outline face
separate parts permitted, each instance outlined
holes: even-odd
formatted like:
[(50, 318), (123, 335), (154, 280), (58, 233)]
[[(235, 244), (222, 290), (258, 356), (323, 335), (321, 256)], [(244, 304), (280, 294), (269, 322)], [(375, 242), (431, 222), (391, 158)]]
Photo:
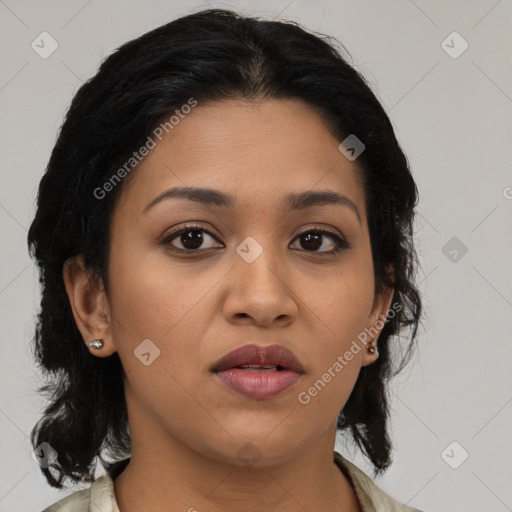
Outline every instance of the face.
[[(350, 395), (361, 367), (376, 360), (357, 336), (373, 325), (388, 308), (390, 296), (374, 296), (373, 265), (360, 169), (338, 150), (339, 143), (315, 111), (299, 100), (268, 100), (257, 102), (219, 102), (206, 105), (199, 104), (154, 147), (129, 178), (111, 219), (111, 248), (109, 264), (108, 331), (104, 332), (107, 353), (117, 351), (123, 364), (128, 408), (171, 437), (209, 458), (241, 465), (240, 450), (252, 445), (263, 465), (279, 463), (298, 450), (311, 446), (330, 429), (334, 433), (336, 419)], [(231, 389), (211, 370), (213, 365), (230, 351), (247, 344), (263, 346), (280, 345), (292, 352), (304, 370), (290, 379), (291, 386), (272, 396), (248, 395)], [(210, 194), (211, 203), (196, 193), (192, 198), (176, 193), (161, 197), (166, 190), (182, 187), (212, 189), (228, 198)], [(255, 379), (262, 379), (262, 369), (245, 370)], [(330, 193), (331, 200), (310, 196), (320, 191)], [(287, 199), (290, 194), (296, 197), (295, 205)], [(332, 202), (335, 194), (347, 198)]]

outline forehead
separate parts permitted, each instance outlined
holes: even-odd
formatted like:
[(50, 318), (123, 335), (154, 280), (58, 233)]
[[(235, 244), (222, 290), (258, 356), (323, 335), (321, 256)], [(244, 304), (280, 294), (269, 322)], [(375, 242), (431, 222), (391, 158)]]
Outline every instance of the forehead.
[(348, 196), (356, 203), (364, 217), (364, 194), (361, 171), (355, 162), (349, 161), (338, 149), (339, 142), (324, 119), (311, 107), (299, 100), (262, 100), (257, 102), (239, 101), (227, 101), (204, 104), (200, 103), (162, 135), (160, 140), (154, 137), (155, 145), (134, 171), (123, 194), (125, 203), (141, 212), (149, 201), (168, 188), (179, 186), (198, 186), (223, 190), (237, 197), (236, 206), (257, 206), (278, 204), (288, 193), (319, 189), (329, 189)]

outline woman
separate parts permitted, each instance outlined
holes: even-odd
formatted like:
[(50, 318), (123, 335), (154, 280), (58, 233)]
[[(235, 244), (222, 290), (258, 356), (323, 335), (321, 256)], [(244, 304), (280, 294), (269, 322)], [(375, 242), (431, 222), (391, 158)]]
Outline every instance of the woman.
[[(54, 379), (42, 389), (51, 401), (32, 433), (32, 442), (49, 485), (62, 489), (64, 479), (93, 484), (46, 508), (45, 512), (172, 510), (332, 510), (350, 512), (414, 510), (384, 493), (365, 473), (333, 450), (337, 432), (350, 435), (380, 474), (391, 464), (386, 383), (409, 360), (421, 314), (421, 300), (413, 279), (418, 265), (411, 235), (417, 189), (388, 117), (362, 77), (347, 63), (332, 43), (293, 24), (245, 17), (230, 11), (207, 10), (175, 20), (123, 45), (103, 62), (97, 74), (79, 89), (69, 109), (39, 189), (37, 211), (28, 236), (29, 247), (40, 268), (42, 299), (35, 339), (35, 355), (43, 371)], [(393, 339), (407, 326), (412, 334), (406, 355), (398, 361)], [(107, 472), (94, 481), (96, 456)]]

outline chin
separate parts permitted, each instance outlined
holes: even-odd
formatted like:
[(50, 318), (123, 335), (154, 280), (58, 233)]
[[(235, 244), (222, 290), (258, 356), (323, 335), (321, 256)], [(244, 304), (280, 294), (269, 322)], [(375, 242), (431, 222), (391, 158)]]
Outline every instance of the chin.
[(294, 439), (293, 445), (290, 441), (290, 435), (273, 437), (269, 440), (266, 433), (262, 429), (259, 436), (249, 436), (245, 433), (239, 436), (234, 435), (220, 442), (214, 442), (204, 447), (203, 454), (209, 458), (224, 462), (241, 468), (246, 467), (271, 467), (288, 461), (296, 455), (301, 445), (300, 440)]

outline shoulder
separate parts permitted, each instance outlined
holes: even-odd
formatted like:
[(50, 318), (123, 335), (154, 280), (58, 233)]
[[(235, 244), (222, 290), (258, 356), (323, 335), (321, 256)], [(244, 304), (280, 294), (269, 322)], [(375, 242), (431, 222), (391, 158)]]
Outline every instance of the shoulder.
[(91, 512), (99, 510), (103, 512), (119, 512), (115, 499), (113, 481), (110, 475), (106, 474), (97, 478), (88, 489), (83, 489), (75, 492), (67, 496), (46, 508), (41, 512)]
[(351, 482), (361, 503), (362, 508), (362, 512), (379, 512), (383, 511), (390, 512), (423, 512), (418, 509), (406, 505), (396, 500), (377, 486), (370, 477), (359, 468), (343, 457), (338, 452), (334, 452), (334, 460)]
[(63, 498), (57, 502), (45, 508), (42, 512), (89, 512), (90, 494), (90, 489), (85, 489), (83, 490), (77, 491)]

